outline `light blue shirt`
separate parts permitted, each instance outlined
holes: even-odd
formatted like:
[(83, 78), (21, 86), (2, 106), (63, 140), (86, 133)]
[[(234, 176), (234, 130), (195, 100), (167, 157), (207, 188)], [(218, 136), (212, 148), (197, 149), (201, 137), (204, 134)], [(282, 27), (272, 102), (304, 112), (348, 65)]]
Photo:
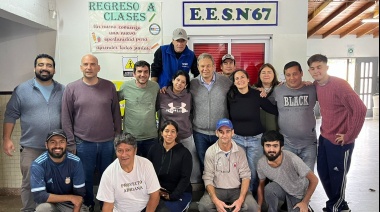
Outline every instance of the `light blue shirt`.
[(40, 84), (39, 83), (36, 79), (34, 79), (35, 83), (35, 86), (40, 90), (44, 97), (47, 102), (48, 102), (49, 99), (51, 94), (54, 87), (54, 86), (53, 82), (51, 85), (45, 86), (44, 86)]
[(210, 91), (212, 87), (215, 82), (215, 74), (216, 74), (214, 70), (212, 81), (211, 79), (211, 81), (208, 85), (204, 80), (202, 76), (200, 76), (201, 84), (205, 86), (206, 87), (208, 91)]

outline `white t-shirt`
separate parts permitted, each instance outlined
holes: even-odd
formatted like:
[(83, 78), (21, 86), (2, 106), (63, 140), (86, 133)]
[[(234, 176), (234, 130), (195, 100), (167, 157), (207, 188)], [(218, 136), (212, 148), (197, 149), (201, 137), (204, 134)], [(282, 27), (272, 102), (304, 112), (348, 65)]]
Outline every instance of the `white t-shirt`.
[(118, 159), (108, 166), (104, 172), (101, 179), (97, 195), (98, 200), (110, 203), (114, 203), (114, 212), (122, 211), (135, 212), (133, 211), (139, 212), (146, 207), (150, 197), (150, 194), (159, 190), (160, 186), (158, 179), (153, 166), (151, 162), (145, 158), (136, 155), (134, 161), (134, 165), (133, 169), (129, 174), (122, 169)]

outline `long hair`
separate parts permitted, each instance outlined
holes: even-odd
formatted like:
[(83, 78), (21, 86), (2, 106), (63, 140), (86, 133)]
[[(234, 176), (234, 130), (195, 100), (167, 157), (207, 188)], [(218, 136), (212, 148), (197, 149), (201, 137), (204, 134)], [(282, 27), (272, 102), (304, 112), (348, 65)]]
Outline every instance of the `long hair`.
[(274, 74), (274, 78), (271, 83), (271, 87), (272, 87), (271, 91), (268, 93), (268, 97), (272, 92), (274, 87), (278, 85), (279, 83), (277, 76), (277, 74), (273, 65), (269, 63), (266, 63), (262, 65), (259, 70), (258, 75), (258, 81), (254, 86), (259, 88), (264, 86), (263, 85), (262, 80), (261, 81), (260, 75), (263, 69), (267, 67), (271, 69), (272, 70)]
[(160, 128), (160, 141), (164, 142), (164, 140), (163, 135), (162, 137), (163, 132), (168, 125), (170, 125), (174, 126), (175, 130), (176, 130), (177, 136), (175, 140), (178, 144), (178, 125), (175, 121), (171, 120), (167, 120), (163, 122)]
[(237, 69), (239, 70), (235, 70), (231, 75), (232, 82), (233, 82), (228, 92), (227, 93), (227, 99), (230, 101), (235, 101), (235, 95), (239, 93), (238, 89), (234, 83), (235, 83), (235, 79), (234, 77), (237, 72), (242, 72), (247, 78), (249, 81), (249, 76), (247, 72), (246, 71), (242, 69)]
[(174, 80), (179, 76), (184, 76), (186, 80), (186, 88), (184, 88), (188, 91), (186, 92), (190, 92), (190, 79), (189, 74), (184, 71), (180, 70), (179, 70), (173, 75), (171, 82), (170, 80), (169, 86), (173, 86), (173, 82), (172, 81)]

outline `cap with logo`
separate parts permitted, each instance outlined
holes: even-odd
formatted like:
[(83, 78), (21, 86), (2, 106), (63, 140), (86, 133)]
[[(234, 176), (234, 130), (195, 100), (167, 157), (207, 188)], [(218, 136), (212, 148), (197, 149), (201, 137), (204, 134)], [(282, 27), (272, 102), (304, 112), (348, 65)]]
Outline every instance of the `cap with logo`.
[(188, 38), (187, 34), (185, 30), (181, 28), (178, 28), (173, 31), (173, 35), (172, 39), (175, 40), (183, 39), (187, 41), (188, 39)]
[(53, 129), (55, 130), (51, 130), (48, 134), (46, 140), (47, 143), (50, 139), (51, 138), (54, 136), (58, 135), (66, 139), (67, 139), (66, 133), (61, 129)]
[(217, 123), (216, 126), (216, 130), (218, 130), (223, 126), (227, 127), (231, 129), (233, 129), (233, 127), (232, 122), (228, 119), (226, 118), (222, 118), (224, 119), (220, 119)]
[(234, 61), (235, 60), (233, 55), (229, 54), (225, 54), (222, 58), (222, 64), (226, 59), (230, 59)]

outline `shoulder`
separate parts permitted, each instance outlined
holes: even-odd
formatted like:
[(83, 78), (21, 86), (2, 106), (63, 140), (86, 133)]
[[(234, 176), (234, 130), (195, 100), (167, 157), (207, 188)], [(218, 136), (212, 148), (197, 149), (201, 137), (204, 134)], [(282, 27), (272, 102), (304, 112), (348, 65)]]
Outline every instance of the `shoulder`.
[(38, 157), (34, 160), (35, 164), (36, 164), (40, 165), (44, 163), (48, 160), (48, 156), (49, 157), (47, 152), (42, 153), (39, 157)]
[(34, 79), (29, 79), (31, 80), (28, 80), (22, 83), (15, 87), (14, 91), (16, 91), (16, 92), (20, 90), (31, 89), (34, 87)]
[(71, 153), (68, 153), (67, 155), (67, 159), (71, 161), (73, 161), (77, 163), (80, 162), (80, 158), (77, 156)]

